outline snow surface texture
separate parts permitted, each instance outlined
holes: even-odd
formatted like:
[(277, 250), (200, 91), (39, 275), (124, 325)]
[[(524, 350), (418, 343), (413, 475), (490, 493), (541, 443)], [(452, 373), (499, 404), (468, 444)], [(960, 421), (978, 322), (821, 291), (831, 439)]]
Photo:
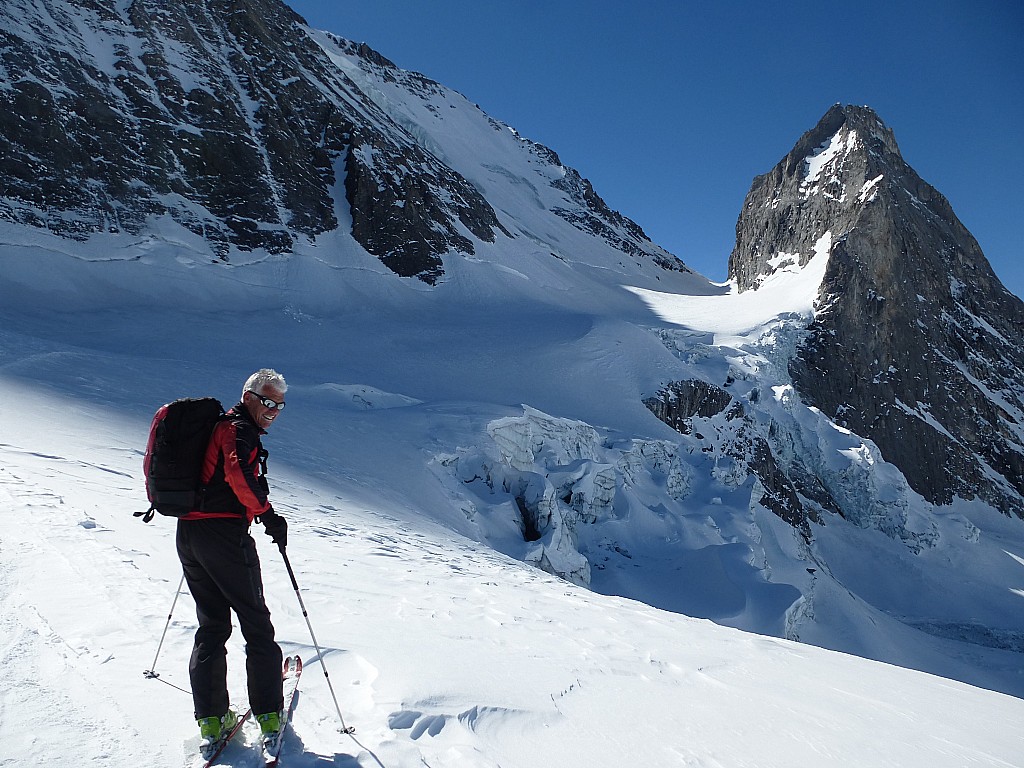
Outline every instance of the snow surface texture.
[[(445, 282), (433, 289), (394, 277), (341, 231), (298, 246), (295, 254), (233, 253), (230, 264), (215, 264), (208, 244), (164, 218), (143, 238), (104, 234), (80, 244), (0, 222), (0, 645), (0, 765), (190, 765), (198, 741), (187, 694), (146, 678), (180, 577), (169, 519), (142, 526), (130, 513), (146, 508), (140, 464), (151, 412), (176, 396), (216, 395), (229, 404), (252, 369), (271, 364), (289, 377), (288, 407), (268, 436), (274, 506), (291, 520), (289, 553), (353, 738), (343, 737), (304, 622), (277, 552), (257, 529), (268, 599), (285, 653), (301, 653), (308, 665), (282, 764), (452, 768), (535, 766), (1023, 766), (1024, 532), (1021, 525), (978, 503), (935, 508), (919, 499), (873, 445), (799, 402), (785, 366), (812, 312), (832, 240), (826, 232), (803, 269), (798, 254), (776, 254), (777, 272), (743, 295), (688, 273), (660, 274), (609, 258), (608, 245), (547, 214), (556, 201), (507, 127), (493, 124), (485, 142), (450, 91), (414, 98), (353, 64), (320, 35), (331, 55), (422, 143), (488, 192), (523, 235), (446, 262)], [(725, 447), (737, 427), (724, 415), (700, 418), (685, 436), (656, 420), (642, 402), (670, 382), (694, 379), (725, 388), (786, 463), (821, 479), (844, 514), (824, 509), (808, 540), (759, 504), (764, 488)], [(182, 594), (156, 667), (163, 681), (184, 687), (194, 622), (191, 599)], [(244, 706), (242, 639), (234, 638), (229, 659), (233, 696)], [(245, 749), (233, 749), (231, 764), (252, 765)], [(536, 214), (524, 215), (523, 195), (536, 198)]]

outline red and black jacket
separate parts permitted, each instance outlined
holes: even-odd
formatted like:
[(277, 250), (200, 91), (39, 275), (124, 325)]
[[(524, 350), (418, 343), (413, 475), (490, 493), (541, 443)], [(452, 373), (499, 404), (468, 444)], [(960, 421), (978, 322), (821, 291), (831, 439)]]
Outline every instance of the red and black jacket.
[(243, 404), (239, 402), (227, 412), (226, 417), (215, 425), (205, 456), (201, 476), (203, 487), (201, 507), (180, 518), (184, 520), (243, 517), (249, 522), (270, 509), (265, 471), (267, 453), (263, 448), (260, 437), (265, 432), (256, 424)]

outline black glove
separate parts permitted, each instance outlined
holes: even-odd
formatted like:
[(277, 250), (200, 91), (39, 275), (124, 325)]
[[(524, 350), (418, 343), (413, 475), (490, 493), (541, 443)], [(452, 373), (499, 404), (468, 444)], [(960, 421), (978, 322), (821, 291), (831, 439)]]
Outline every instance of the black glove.
[(273, 539), (271, 540), (282, 549), (286, 547), (287, 541), (287, 520), (282, 516), (278, 514), (271, 508), (260, 516), (260, 521), (265, 525), (265, 533)]

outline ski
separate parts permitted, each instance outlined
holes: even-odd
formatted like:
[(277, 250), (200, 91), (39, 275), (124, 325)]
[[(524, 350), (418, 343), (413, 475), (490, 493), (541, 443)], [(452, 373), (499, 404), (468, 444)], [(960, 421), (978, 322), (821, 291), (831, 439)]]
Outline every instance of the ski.
[[(251, 707), (239, 717), (238, 721), (226, 737), (222, 739), (213, 755), (202, 764), (202, 768), (210, 768), (215, 765), (226, 747), (241, 730), (243, 725), (252, 715)], [(296, 686), (298, 674), (301, 670), (301, 660), (297, 657), (288, 657), (283, 661), (282, 678), (285, 682), (286, 696), (286, 701), (291, 701), (287, 692), (289, 688), (289, 679), (294, 678)], [(291, 687), (291, 696), (294, 696), (294, 687)]]
[(219, 743), (214, 753), (202, 764), (202, 768), (209, 768), (216, 762), (227, 745), (241, 730), (243, 725), (252, 713), (251, 707), (238, 717), (237, 723)]
[(281, 747), (282, 747), (286, 729), (290, 723), (296, 700), (296, 695), (302, 668), (302, 661), (299, 656), (291, 657), (285, 662), (284, 683), (283, 715), (280, 732), (276, 743), (272, 749), (264, 749), (265, 768), (276, 768), (279, 764)]

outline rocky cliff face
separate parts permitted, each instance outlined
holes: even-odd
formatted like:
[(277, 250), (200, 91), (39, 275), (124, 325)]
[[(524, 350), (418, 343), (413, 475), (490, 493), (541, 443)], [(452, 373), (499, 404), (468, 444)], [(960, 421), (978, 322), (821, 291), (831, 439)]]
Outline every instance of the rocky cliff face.
[(1024, 332), (1024, 303), (1001, 286), (975, 240), (955, 216), (947, 200), (923, 180), (902, 159), (893, 134), (869, 108), (835, 106), (771, 172), (754, 180), (737, 225), (737, 243), (729, 262), (730, 276), (742, 290), (753, 290), (777, 270), (795, 262), (803, 266), (820, 251), (828, 260), (813, 324), (789, 367), (795, 386), (806, 402), (816, 406), (838, 423), (875, 442), (887, 460), (898, 466), (916, 492), (939, 505), (957, 498), (981, 498), (1005, 512), (1024, 517), (1024, 352), (1019, 342)]
[[(443, 256), (474, 253), (475, 244), (510, 235), (479, 188), (437, 156), (428, 137), (375, 101), (376, 84), (401, 81), (417, 93), (452, 93), (421, 76), (403, 72), (367, 47), (328, 36), (318, 39), (289, 8), (277, 0), (210, 0), (204, 3), (156, 0), (64, 2), (9, 0), (0, 11), (0, 218), (83, 240), (98, 232), (140, 234), (158, 217), (169, 217), (209, 242), (215, 255), (226, 262), (235, 251), (290, 252), (296, 241), (346, 226), (358, 244), (396, 273), (434, 283), (444, 274)], [(552, 205), (551, 214), (607, 239), (608, 232), (661, 267), (680, 269), (682, 263), (651, 245), (638, 227), (610, 211), (577, 175), (563, 210)], [(572, 180), (574, 172), (562, 168), (556, 178)]]

